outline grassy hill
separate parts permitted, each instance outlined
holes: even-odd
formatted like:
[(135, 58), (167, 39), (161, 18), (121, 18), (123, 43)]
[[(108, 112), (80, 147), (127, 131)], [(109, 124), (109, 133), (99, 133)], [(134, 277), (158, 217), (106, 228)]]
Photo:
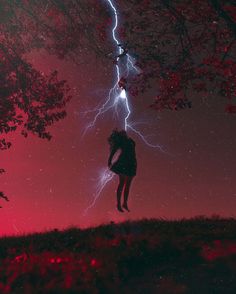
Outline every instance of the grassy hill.
[(170, 221), (154, 219), (144, 219), (140, 221), (126, 222), (118, 224), (112, 223), (84, 230), (73, 228), (62, 231), (55, 230), (50, 232), (40, 233), (16, 237), (5, 237), (0, 239), (0, 293), (44, 293), (77, 293), (115, 293), (143, 293), (177, 294), (184, 293), (208, 294), (223, 293), (236, 293), (236, 219), (230, 219), (197, 217), (199, 218)]

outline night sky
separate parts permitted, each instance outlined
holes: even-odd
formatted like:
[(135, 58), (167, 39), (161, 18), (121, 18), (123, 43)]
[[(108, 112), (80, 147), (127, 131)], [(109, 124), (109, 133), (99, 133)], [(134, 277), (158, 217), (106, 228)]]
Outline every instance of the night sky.
[(10, 136), (13, 146), (9, 150), (1, 152), (1, 167), (7, 171), (1, 177), (1, 190), (9, 197), (10, 202), (1, 201), (1, 235), (42, 231), (46, 229), (65, 228), (72, 226), (86, 227), (98, 225), (105, 222), (156, 217), (170, 219), (216, 214), (229, 217), (236, 217), (236, 158), (235, 115), (224, 113), (225, 100), (218, 97), (209, 97), (207, 102), (196, 95), (192, 97), (193, 105), (192, 109), (175, 112), (166, 111), (158, 112), (148, 107), (155, 96), (155, 88), (141, 96), (130, 99), (132, 114), (130, 119), (147, 137), (150, 142), (161, 144), (166, 152), (162, 152), (158, 149), (148, 147), (132, 130), (127, 132), (136, 142), (138, 166), (137, 175), (132, 184), (129, 201), (130, 213), (119, 213), (116, 209), (116, 189), (118, 181), (117, 175), (105, 188), (94, 206), (84, 217), (83, 213), (93, 200), (100, 173), (106, 166), (109, 153), (107, 138), (114, 127), (121, 127), (117, 118), (111, 113), (106, 113), (103, 118), (98, 120), (96, 126), (82, 136), (85, 127), (92, 120), (92, 114), (84, 114), (86, 110), (92, 109), (102, 103), (114, 81), (114, 64), (101, 64), (89, 54), (83, 57), (80, 65), (75, 65), (71, 62), (58, 60), (44, 52), (33, 52), (28, 58), (38, 69), (47, 73), (58, 68), (60, 78), (68, 80), (73, 94), (73, 99), (67, 107), (68, 117), (49, 128), (54, 138), (49, 142), (32, 135), (26, 139), (16, 132)]

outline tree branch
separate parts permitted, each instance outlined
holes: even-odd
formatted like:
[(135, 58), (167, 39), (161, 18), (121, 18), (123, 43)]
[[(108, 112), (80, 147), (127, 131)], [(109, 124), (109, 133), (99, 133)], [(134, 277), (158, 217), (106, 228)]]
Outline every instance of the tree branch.
[(219, 2), (219, 0), (209, 0), (209, 3), (210, 1), (212, 7), (213, 7), (218, 14), (218, 15), (224, 19), (227, 24), (227, 25), (229, 28), (233, 33), (236, 39), (236, 23), (234, 21), (226, 11), (224, 10), (223, 9)]

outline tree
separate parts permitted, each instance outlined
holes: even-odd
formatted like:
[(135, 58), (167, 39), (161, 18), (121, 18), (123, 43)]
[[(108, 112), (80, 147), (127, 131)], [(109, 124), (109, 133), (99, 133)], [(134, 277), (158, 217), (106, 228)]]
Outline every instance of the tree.
[(192, 0), (175, 1), (161, 0), (156, 1), (142, 0), (132, 0), (127, 4), (123, 3), (122, 9), (125, 20), (122, 34), (137, 58), (137, 64), (142, 69), (142, 73), (130, 82), (130, 91), (135, 95), (146, 90), (154, 83), (158, 85), (158, 93), (152, 107), (159, 110), (166, 109), (176, 110), (191, 107), (191, 102), (188, 97), (190, 93), (197, 92), (204, 96), (211, 94), (221, 95), (227, 99), (225, 111), (236, 112), (236, 107), (233, 102), (236, 94), (236, 6), (234, 1), (212, 0)]
[[(119, 11), (122, 25), (119, 29), (119, 38), (123, 44), (127, 44), (126, 49), (136, 60), (136, 64), (141, 70), (140, 74), (127, 80), (126, 86), (129, 93), (135, 96), (144, 92), (153, 85), (157, 85), (157, 94), (152, 107), (158, 110), (168, 109), (177, 110), (191, 107), (190, 94), (196, 92), (204, 96), (217, 94), (227, 99), (225, 110), (230, 113), (236, 113), (236, 106), (234, 101), (236, 93), (236, 6), (234, 0), (152, 0), (113, 0)], [(0, 130), (2, 134), (14, 131), (21, 125), (22, 135), (26, 136), (29, 131), (43, 138), (51, 139), (51, 135), (47, 132), (47, 126), (60, 119), (66, 117), (65, 106), (70, 99), (68, 86), (65, 81), (59, 81), (55, 72), (47, 76), (36, 70), (26, 59), (28, 53), (34, 50), (44, 49), (60, 58), (70, 59), (80, 65), (83, 51), (94, 53), (102, 62), (112, 62), (116, 55), (110, 35), (113, 21), (113, 16), (107, 1), (87, 0), (47, 0), (43, 1), (27, 0), (0, 1), (0, 2), (0, 95)], [(10, 148), (10, 143), (1, 137), (0, 142), (0, 149)]]
[[(16, 26), (13, 23), (18, 20), (14, 18), (15, 10), (8, 10), (8, 3), (0, 4), (1, 17), (0, 52), (0, 131), (1, 135), (0, 140), (0, 150), (8, 149), (11, 145), (3, 135), (15, 131), (20, 127), (22, 136), (27, 137), (28, 131), (42, 138), (51, 139), (51, 135), (46, 128), (56, 121), (62, 119), (66, 116), (65, 105), (70, 100), (69, 87), (64, 80), (58, 81), (56, 70), (47, 76), (33, 68), (33, 66), (24, 59), (24, 55), (35, 47), (27, 45), (27, 36), (20, 25)], [(3, 192), (0, 192), (0, 198), (8, 199)], [(0, 169), (0, 173), (4, 173), (4, 169)]]
[[(123, 25), (119, 29), (119, 37), (122, 42), (127, 44), (127, 49), (136, 59), (137, 65), (141, 69), (141, 73), (128, 81), (127, 88), (131, 94), (135, 96), (145, 91), (153, 85), (157, 85), (158, 93), (152, 107), (158, 110), (166, 109), (175, 110), (191, 107), (189, 93), (198, 92), (204, 97), (210, 94), (221, 95), (227, 99), (225, 111), (235, 112), (234, 100), (236, 92), (236, 53), (236, 6), (234, 0), (171, 0), (132, 0), (128, 1), (118, 0), (114, 1), (120, 13)], [(29, 50), (33, 48), (46, 48), (50, 54), (54, 54), (61, 58), (69, 58), (80, 64), (80, 53), (87, 50), (96, 54), (100, 59), (108, 61), (114, 59), (115, 54), (110, 54), (115, 49), (110, 36), (112, 24), (114, 20), (111, 9), (106, 1), (52, 0), (48, 1), (18, 0), (12, 0), (7, 9), (9, 15), (8, 30), (20, 32), (22, 46)]]
[[(23, 0), (14, 0), (10, 1), (1, 1), (0, 6), (0, 78), (0, 131), (2, 134), (18, 130), (18, 126), (22, 126), (22, 135), (27, 137), (29, 131), (43, 138), (50, 140), (51, 136), (46, 127), (58, 120), (62, 119), (66, 116), (65, 105), (70, 100), (69, 87), (65, 80), (59, 81), (57, 77), (57, 72), (53, 71), (49, 76), (47, 76), (35, 69), (27, 60), (27, 55), (34, 50), (44, 49), (60, 58), (69, 58), (79, 62), (78, 55), (81, 46), (95, 53), (101, 53), (102, 51), (98, 43), (93, 41), (95, 34), (100, 34), (98, 30), (94, 30), (95, 17), (97, 17), (96, 6), (95, 8), (96, 1), (69, 1), (53, 0), (45, 1)], [(6, 142), (6, 138), (0, 138), (0, 149), (3, 150), (11, 146), (11, 142)], [(89, 20), (94, 15), (93, 20)]]

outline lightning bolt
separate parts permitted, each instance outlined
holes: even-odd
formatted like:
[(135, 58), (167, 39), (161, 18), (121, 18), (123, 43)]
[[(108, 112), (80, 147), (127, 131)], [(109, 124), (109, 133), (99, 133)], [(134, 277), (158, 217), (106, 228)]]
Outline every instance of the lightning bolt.
[(98, 179), (98, 183), (94, 198), (92, 202), (84, 211), (83, 215), (85, 216), (87, 214), (88, 210), (92, 208), (96, 203), (96, 202), (100, 195), (107, 183), (111, 181), (114, 176), (114, 174), (107, 168), (106, 168), (102, 170), (100, 174), (100, 178)]
[[(118, 56), (117, 54), (115, 65), (116, 79), (113, 86), (110, 90), (108, 96), (105, 101), (103, 105), (85, 113), (95, 112), (94, 118), (87, 126), (84, 131), (83, 135), (85, 135), (88, 130), (95, 126), (96, 123), (100, 116), (109, 111), (113, 109), (118, 114), (117, 108), (119, 104), (123, 105), (126, 114), (125, 114), (123, 126), (126, 132), (128, 128), (138, 135), (146, 145), (153, 148), (158, 148), (161, 152), (166, 152), (160, 144), (154, 144), (150, 143), (142, 133), (134, 127), (134, 124), (128, 122), (131, 112), (131, 108), (129, 102), (125, 84), (125, 79), (129, 76), (130, 72), (140, 73), (140, 70), (136, 67), (134, 63), (134, 59), (125, 50), (118, 39), (116, 32), (118, 27), (118, 14), (117, 9), (114, 4), (112, 0), (105, 0), (109, 6), (113, 13), (114, 17), (114, 25), (112, 29), (112, 37), (115, 45), (116, 45)], [(111, 181), (114, 175), (109, 169), (104, 169), (101, 174), (97, 187), (97, 191), (94, 198), (92, 202), (84, 211), (85, 216), (90, 208), (91, 209), (96, 203), (96, 202), (107, 183)]]
[[(124, 65), (119, 64), (119, 60), (122, 57), (117, 57), (115, 66), (116, 70), (116, 80), (113, 87), (110, 89), (109, 94), (104, 104), (100, 108), (96, 108), (91, 112), (97, 112), (92, 122), (88, 124), (84, 131), (83, 135), (91, 128), (96, 124), (98, 118), (103, 114), (111, 109), (115, 109), (117, 113), (117, 107), (120, 102), (123, 105), (127, 113), (124, 120), (124, 128), (126, 131), (129, 126), (128, 119), (131, 113), (131, 109), (129, 104), (128, 97), (127, 93), (124, 87), (120, 87), (119, 84), (121, 77), (127, 77), (131, 69), (137, 73), (141, 71), (133, 64), (133, 58), (129, 54), (125, 54), (127, 58), (127, 60)], [(112, 36), (115, 44), (118, 49), (118, 56), (121, 56), (125, 52), (116, 36), (116, 32), (118, 25), (118, 14), (116, 8), (111, 0), (104, 0), (108, 3), (112, 10), (115, 18), (114, 26), (112, 30)], [(122, 70), (123, 66), (125, 68), (122, 75)]]

